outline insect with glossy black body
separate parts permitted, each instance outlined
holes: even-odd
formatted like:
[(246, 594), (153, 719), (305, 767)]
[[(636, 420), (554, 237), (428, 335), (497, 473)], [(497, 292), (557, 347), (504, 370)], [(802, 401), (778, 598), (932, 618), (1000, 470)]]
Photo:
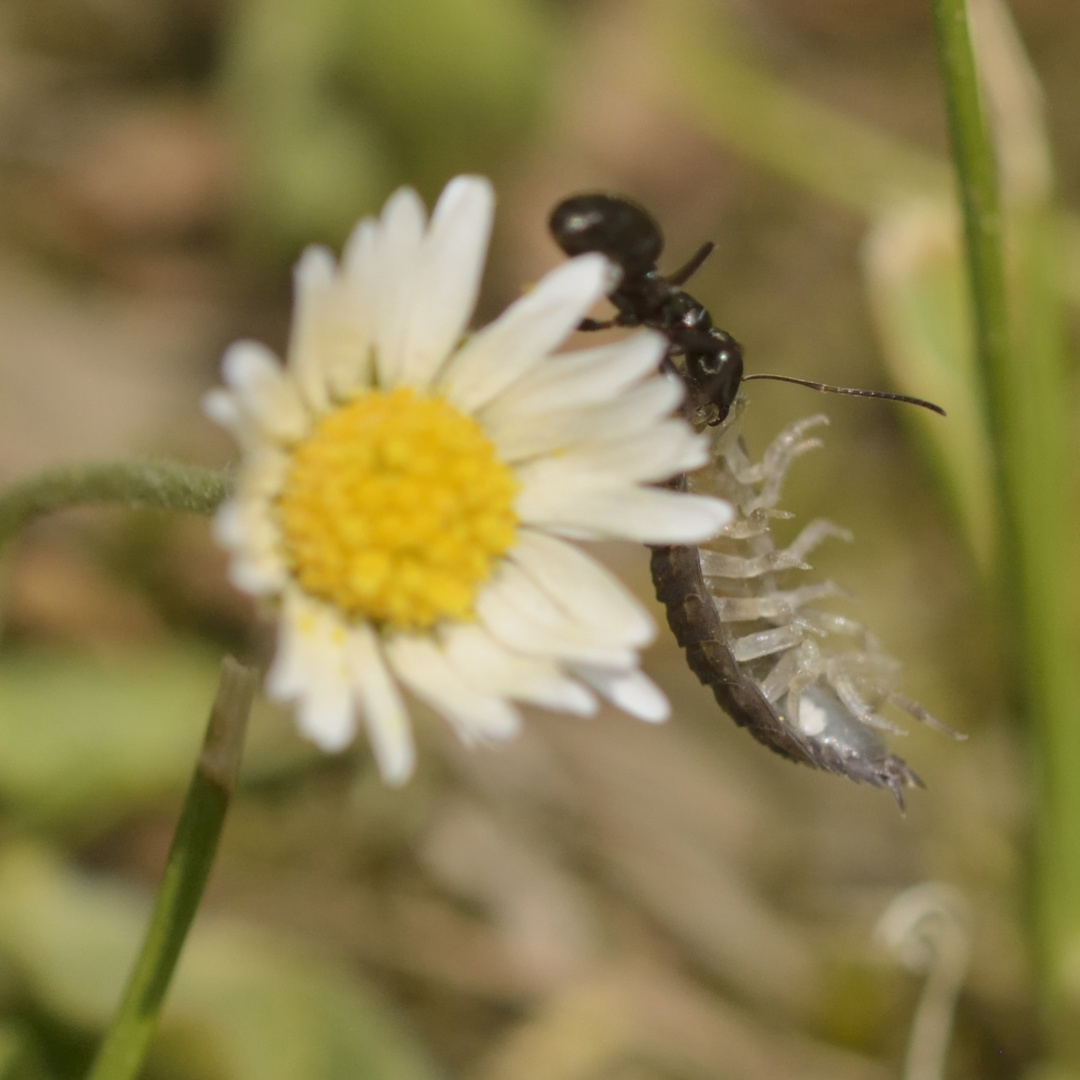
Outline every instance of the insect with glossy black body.
[[(715, 326), (706, 308), (681, 288), (714, 249), (706, 243), (674, 274), (663, 276), (656, 265), (664, 245), (660, 228), (646, 210), (623, 197), (588, 193), (563, 200), (551, 213), (549, 224), (557, 243), (568, 256), (599, 251), (619, 267), (622, 276), (608, 297), (618, 313), (609, 321), (584, 320), (581, 330), (644, 326), (661, 332), (670, 342), (662, 366), (678, 375), (688, 387), (684, 413), (697, 428), (712, 427), (713, 463), (694, 475), (676, 477), (671, 486), (724, 496), (736, 507), (736, 517), (715, 540), (697, 547), (655, 547), (651, 567), (658, 598), (665, 605), (669, 624), (699, 681), (710, 687), (721, 708), (771, 750), (787, 758), (890, 790), (903, 807), (903, 788), (922, 784), (903, 760), (889, 752), (873, 728), (900, 731), (877, 714), (876, 707), (888, 701), (935, 728), (956, 735), (892, 685), (896, 665), (868, 631), (850, 619), (812, 607), (814, 602), (840, 592), (830, 581), (781, 590), (776, 575), (787, 569), (809, 569), (803, 558), (824, 537), (848, 535), (826, 521), (811, 522), (786, 549), (778, 549), (770, 532), (770, 519), (792, 516), (776, 509), (783, 480), (793, 460), (820, 442), (802, 437), (809, 428), (828, 421), (822, 415), (788, 426), (771, 444), (760, 463), (751, 463), (738, 432), (741, 383), (754, 378), (773, 378), (827, 391), (901, 401), (944, 413), (937, 405), (904, 395), (836, 387), (782, 376), (744, 375), (742, 349), (730, 334)], [(826, 652), (821, 642), (850, 637), (858, 647)]]

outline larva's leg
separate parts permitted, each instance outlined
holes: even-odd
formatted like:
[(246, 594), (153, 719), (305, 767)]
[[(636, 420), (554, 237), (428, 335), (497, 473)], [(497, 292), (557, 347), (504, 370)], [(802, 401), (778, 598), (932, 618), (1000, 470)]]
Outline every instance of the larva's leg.
[(778, 502), (787, 473), (794, 461), (802, 455), (823, 445), (820, 440), (812, 438), (797, 443), (788, 449), (785, 455), (768, 466), (764, 462), (737, 470), (730, 454), (727, 461), (735, 480), (749, 490), (742, 501), (744, 512), (748, 514), (759, 508), (772, 508)]
[(789, 649), (802, 643), (810, 631), (801, 623), (792, 623), (787, 625), (753, 633), (733, 640), (731, 646), (733, 656), (737, 662), (742, 663)]
[[(860, 633), (862, 637), (870, 639), (870, 647), (858, 651), (852, 650), (835, 655), (832, 662), (835, 670), (852, 681), (870, 684), (880, 699), (892, 691), (901, 666), (897, 660), (882, 650), (876, 638), (854, 621), (844, 619), (843, 623), (851, 625), (850, 633)], [(835, 632), (826, 625), (826, 632)], [(812, 620), (820, 625), (819, 620)]]
[[(811, 583), (786, 592), (785, 594), (796, 608), (802, 609), (804, 605), (836, 596), (846, 596), (846, 591), (829, 579), (823, 581)], [(816, 614), (816, 612), (809, 612), (806, 614)]]
[(796, 459), (806, 453), (823, 445), (820, 440), (810, 439), (796, 445), (777, 471), (768, 473), (755, 498), (746, 503), (746, 512), (751, 512), (760, 507), (772, 507), (779, 501), (788, 470)]
[(771, 520), (788, 520), (794, 517), (793, 513), (760, 507), (743, 517), (737, 518), (719, 530), (718, 536), (736, 540), (753, 538), (768, 533)]
[(828, 423), (828, 418), (823, 415), (817, 415), (794, 422), (783, 429), (772, 441), (758, 464), (752, 464), (740, 444), (733, 444), (724, 455), (730, 470), (737, 481), (745, 485), (758, 484), (773, 478), (782, 480), (792, 462), (803, 453), (822, 445), (819, 439), (803, 439), (804, 433), (816, 426)]
[(830, 684), (848, 711), (860, 721), (870, 727), (904, 736), (907, 732), (880, 717), (859, 693), (853, 681), (846, 676), (836, 672), (830, 664), (827, 676)]
[[(806, 618), (828, 634), (861, 639), (866, 632), (862, 624), (855, 620), (832, 612), (814, 610), (805, 613)], [(842, 590), (837, 589), (837, 594), (843, 594)]]
[[(773, 592), (761, 597), (715, 597), (715, 605), (722, 621), (727, 622), (738, 622), (762, 619), (790, 622), (803, 605), (835, 595), (840, 591), (831, 580), (804, 586), (798, 589)], [(809, 622), (813, 625), (816, 612), (809, 612)]]
[(823, 519), (816, 519), (803, 528), (795, 539), (785, 550), (803, 560), (810, 551), (824, 540), (831, 537), (851, 542), (853, 538), (851, 532)]
[(802, 668), (803, 663), (801, 647), (787, 651), (777, 661), (763, 680), (759, 684), (762, 691), (769, 702), (775, 704), (789, 689), (792, 680)]
[(788, 569), (810, 569), (809, 565), (785, 551), (770, 550), (754, 556), (737, 556), (701, 549), (700, 554), (702, 571), (706, 578), (715, 577), (737, 580), (754, 578), (776, 571)]
[(792, 423), (784, 428), (770, 444), (763, 455), (762, 464), (767, 476), (785, 473), (794, 457), (806, 450), (799, 449), (810, 442), (816, 445), (821, 445), (819, 440), (815, 439), (803, 441), (803, 435), (812, 428), (830, 424), (828, 417), (823, 414), (817, 414)]
[(738, 556), (702, 549), (701, 554), (702, 571), (708, 577), (719, 577), (742, 580), (785, 569), (811, 569), (803, 558), (809, 551), (829, 536), (850, 539), (850, 534), (825, 520), (819, 519), (807, 525), (787, 548), (764, 552), (754, 556)]
[(948, 735), (958, 740), (965, 740), (967, 735), (959, 732), (945, 724), (932, 715), (924, 706), (903, 694), (893, 691), (888, 694), (888, 700), (911, 715), (915, 719), (933, 729)]
[(815, 642), (806, 640), (780, 658), (761, 682), (760, 687), (768, 700), (774, 703), (791, 691), (792, 687), (796, 687), (799, 693), (815, 681), (822, 673), (822, 658)]

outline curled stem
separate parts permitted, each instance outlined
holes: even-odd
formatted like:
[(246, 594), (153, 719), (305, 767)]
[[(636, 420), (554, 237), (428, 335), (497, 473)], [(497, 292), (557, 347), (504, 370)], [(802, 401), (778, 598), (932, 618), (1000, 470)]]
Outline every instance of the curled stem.
[(163, 1001), (204, 890), (212, 866), (228, 805), (236, 783), (245, 731), (256, 684), (256, 672), (227, 656), (224, 662), (202, 749), (188, 791), (143, 944), (130, 974), (120, 1006), (89, 1073), (88, 1080), (133, 1080), (140, 1073), (155, 1032)]
[(895, 898), (880, 919), (877, 929), (878, 938), (910, 969), (926, 975), (926, 981), (911, 1027), (903, 1076), (904, 1080), (943, 1080), (956, 1001), (967, 971), (971, 948), (970, 914), (966, 900), (954, 889), (942, 883), (927, 882), (906, 890)]

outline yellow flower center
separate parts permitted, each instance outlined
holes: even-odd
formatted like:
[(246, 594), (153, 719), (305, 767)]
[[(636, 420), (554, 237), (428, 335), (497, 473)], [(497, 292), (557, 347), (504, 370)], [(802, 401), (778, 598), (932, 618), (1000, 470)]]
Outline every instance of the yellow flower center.
[(511, 470), (497, 457), (494, 446), (476, 422), (438, 398), (421, 398), (408, 388), (387, 393), (371, 391), (322, 418), (310, 436), (294, 448), (289, 472), (277, 504), (292, 572), (306, 592), (330, 601), (347, 615), (410, 629), (427, 629), (440, 619), (470, 619), (479, 586), (490, 577), (494, 561), (513, 544), (518, 520), (512, 507), (518, 486)]

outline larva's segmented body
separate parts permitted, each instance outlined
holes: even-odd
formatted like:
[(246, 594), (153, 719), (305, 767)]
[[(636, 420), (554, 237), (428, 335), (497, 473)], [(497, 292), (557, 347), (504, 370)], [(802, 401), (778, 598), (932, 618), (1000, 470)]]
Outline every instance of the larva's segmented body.
[(720, 707), (770, 749), (788, 758), (891, 791), (902, 807), (904, 788), (922, 784), (903, 760), (889, 752), (873, 728), (895, 730), (873, 711), (887, 700), (933, 726), (942, 727), (922, 707), (896, 692), (891, 683), (897, 665), (859, 624), (814, 605), (840, 591), (828, 581), (781, 589), (780, 576), (808, 568), (803, 558), (826, 536), (848, 538), (845, 532), (825, 521), (812, 521), (784, 550), (777, 547), (770, 527), (771, 519), (791, 516), (776, 509), (786, 471), (797, 457), (820, 443), (804, 433), (828, 420), (820, 415), (792, 424), (778, 435), (757, 465), (750, 462), (738, 430), (741, 408), (737, 405), (713, 432), (713, 462), (697, 473), (674, 481), (681, 488), (724, 496), (736, 507), (736, 517), (718, 538), (700, 547), (661, 547), (653, 550), (652, 572), (658, 598), (664, 603), (671, 628), (698, 680), (711, 688)]

